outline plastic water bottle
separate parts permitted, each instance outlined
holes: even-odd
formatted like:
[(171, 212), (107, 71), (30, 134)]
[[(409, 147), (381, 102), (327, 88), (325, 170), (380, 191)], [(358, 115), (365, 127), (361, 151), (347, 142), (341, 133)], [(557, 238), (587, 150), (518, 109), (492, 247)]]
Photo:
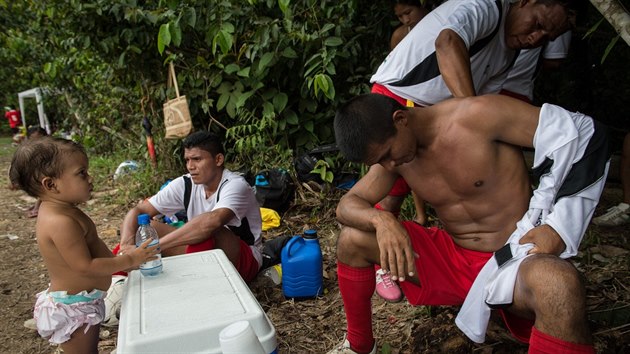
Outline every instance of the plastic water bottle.
[[(159, 240), (157, 232), (150, 224), (150, 218), (148, 214), (140, 214), (137, 219), (139, 227), (138, 227), (135, 238), (136, 243), (136, 247), (140, 247), (142, 243), (149, 239), (153, 239), (149, 246), (150, 247), (157, 245), (159, 246)], [(157, 253), (157, 260), (148, 261), (140, 265), (140, 271), (143, 276), (155, 276), (162, 272), (163, 267), (160, 253)]]
[(292, 237), (282, 250), (281, 256), (282, 272), (282, 287), (285, 298), (304, 299), (314, 298), (323, 294), (323, 266), (321, 250), (316, 230), (306, 230), (302, 236), (296, 236)]

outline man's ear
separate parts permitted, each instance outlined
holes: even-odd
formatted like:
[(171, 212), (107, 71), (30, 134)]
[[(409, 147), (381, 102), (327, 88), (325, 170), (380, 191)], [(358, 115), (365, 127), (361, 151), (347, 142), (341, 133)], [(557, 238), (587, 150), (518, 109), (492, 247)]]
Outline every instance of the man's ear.
[(401, 123), (406, 126), (407, 123), (408, 111), (404, 109), (399, 109), (401, 110), (397, 110), (392, 114), (392, 118), (394, 123), (395, 124)]
[(42, 187), (43, 187), (45, 191), (50, 191), (48, 192), (56, 191), (56, 187), (53, 178), (49, 177), (44, 177), (41, 181)]
[(223, 154), (220, 153), (215, 156), (215, 161), (216, 165), (220, 167), (223, 166), (224, 162), (224, 154)]

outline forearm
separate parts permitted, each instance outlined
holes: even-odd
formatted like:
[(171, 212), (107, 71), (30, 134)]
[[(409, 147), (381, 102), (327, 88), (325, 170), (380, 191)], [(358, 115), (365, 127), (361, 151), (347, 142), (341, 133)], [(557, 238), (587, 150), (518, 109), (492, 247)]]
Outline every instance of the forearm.
[(148, 201), (144, 201), (139, 203), (136, 207), (132, 208), (126, 215), (120, 228), (121, 236), (120, 245), (135, 245), (135, 234), (139, 225), (137, 221), (138, 215), (145, 213), (152, 217), (158, 214), (158, 212)]
[(212, 211), (198, 216), (192, 219), (181, 227), (171, 232), (160, 238), (160, 245), (161, 249), (166, 250), (179, 246), (195, 244), (202, 242), (211, 237), (216, 230), (223, 226), (223, 223), (218, 215)]
[(475, 96), (476, 93), (472, 79), (468, 49), (462, 39), (452, 30), (446, 29), (439, 34), (435, 42), (436, 52), (440, 72), (445, 83), (454, 97), (462, 97)]
[(339, 222), (347, 226), (361, 230), (371, 232), (376, 231), (377, 227), (383, 223), (387, 218), (396, 219), (396, 217), (390, 212), (374, 208), (371, 204), (364, 200), (353, 195), (345, 195), (338, 205), (336, 212), (337, 218)]
[(127, 213), (120, 228), (121, 236), (120, 245), (128, 245), (135, 244), (135, 233), (138, 226), (137, 221), (137, 217), (139, 214), (134, 208)]
[(116, 272), (132, 268), (135, 266), (133, 258), (127, 254), (114, 257), (106, 257), (94, 258), (86, 264), (80, 267), (79, 272), (82, 276), (103, 276), (110, 275)]

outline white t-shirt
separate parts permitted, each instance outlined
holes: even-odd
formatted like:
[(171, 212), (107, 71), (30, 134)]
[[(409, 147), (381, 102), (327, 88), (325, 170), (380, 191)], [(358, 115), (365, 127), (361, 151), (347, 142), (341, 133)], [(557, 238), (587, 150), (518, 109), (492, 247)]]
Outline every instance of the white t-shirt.
[(494, 93), (499, 92), (515, 59), (516, 51), (508, 48), (505, 44), (504, 35), (505, 18), (510, 6), (509, 1), (493, 0), (449, 0), (425, 16), (389, 54), (371, 78), (371, 82), (383, 85), (396, 95), (424, 106), (435, 104), (452, 96), (439, 71), (435, 50), (435, 41), (440, 32), (445, 29), (451, 29), (460, 36), (471, 54), (471, 69), (474, 86), (477, 94)]
[[(231, 228), (239, 237), (249, 245), (258, 263), (262, 266), (262, 240), (261, 236), (262, 222), (259, 206), (252, 188), (243, 177), (228, 170), (224, 169), (217, 191), (206, 199), (204, 186), (191, 183), (191, 194), (187, 214), (189, 220), (201, 214), (222, 208), (230, 209), (234, 214), (234, 218), (225, 225)], [(185, 208), (184, 205), (185, 183), (182, 175), (172, 181), (155, 195), (150, 198), (149, 202), (162, 214), (170, 216)], [(244, 229), (234, 230), (242, 226)], [(185, 175), (190, 178), (189, 174)]]
[(503, 86), (505, 90), (525, 96), (531, 100), (533, 99), (534, 81), (537, 71), (541, 50), (543, 59), (563, 59), (567, 57), (571, 39), (571, 32), (566, 32), (554, 40), (549, 42), (543, 47), (534, 48), (521, 51)]

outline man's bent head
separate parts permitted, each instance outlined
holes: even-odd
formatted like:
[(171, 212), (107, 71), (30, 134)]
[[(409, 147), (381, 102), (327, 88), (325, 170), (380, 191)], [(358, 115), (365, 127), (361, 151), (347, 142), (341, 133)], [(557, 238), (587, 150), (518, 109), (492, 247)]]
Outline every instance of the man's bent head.
[(516, 49), (526, 49), (538, 47), (556, 38), (573, 27), (575, 23), (577, 0), (513, 0), (509, 11), (507, 15), (505, 27), (505, 43), (509, 48)]
[(366, 162), (368, 147), (373, 144), (381, 144), (396, 134), (393, 117), (396, 110), (406, 110), (406, 108), (392, 98), (378, 94), (365, 94), (356, 97), (347, 102), (338, 109), (334, 121), (334, 126), (336, 142), (340, 150), (347, 160), (354, 162)]

